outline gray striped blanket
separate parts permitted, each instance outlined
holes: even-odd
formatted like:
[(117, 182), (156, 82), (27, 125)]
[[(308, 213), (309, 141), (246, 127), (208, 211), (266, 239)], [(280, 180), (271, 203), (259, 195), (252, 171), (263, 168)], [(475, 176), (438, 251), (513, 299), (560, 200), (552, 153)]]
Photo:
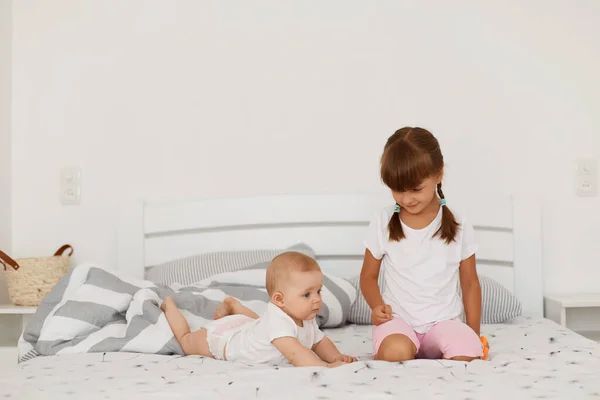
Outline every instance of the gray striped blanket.
[[(265, 286), (266, 263), (264, 268), (255, 268), (220, 274), (186, 287), (178, 285), (165, 286), (142, 280), (131, 280), (91, 265), (82, 265), (75, 268), (56, 285), (39, 306), (36, 313), (26, 327), (19, 341), (19, 363), (38, 356), (96, 352), (131, 352), (170, 355), (174, 354), (183, 355), (183, 351), (173, 335), (159, 305), (166, 296), (172, 296), (186, 318), (192, 330), (200, 329), (211, 320), (218, 305), (226, 296), (233, 296), (260, 315), (264, 312), (269, 301)], [(343, 279), (325, 274), (322, 293), (324, 306), (317, 317), (320, 327), (337, 327), (346, 322), (351, 306), (356, 299), (356, 291), (350, 283)]]

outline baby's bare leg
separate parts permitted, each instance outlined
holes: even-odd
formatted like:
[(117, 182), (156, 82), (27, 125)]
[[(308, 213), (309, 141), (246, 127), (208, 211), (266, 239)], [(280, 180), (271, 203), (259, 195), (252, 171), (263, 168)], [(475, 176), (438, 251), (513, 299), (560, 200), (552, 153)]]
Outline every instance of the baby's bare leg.
[(219, 319), (231, 315), (244, 315), (257, 320), (260, 316), (250, 309), (243, 305), (236, 299), (232, 297), (227, 297), (219, 306), (216, 311), (214, 315), (214, 319)]
[(210, 353), (206, 335), (206, 329), (203, 328), (197, 331), (191, 332), (188, 324), (184, 316), (179, 310), (171, 297), (166, 297), (163, 302), (161, 308), (164, 312), (170, 327), (175, 337), (181, 346), (185, 355), (199, 355), (214, 358), (211, 352)]

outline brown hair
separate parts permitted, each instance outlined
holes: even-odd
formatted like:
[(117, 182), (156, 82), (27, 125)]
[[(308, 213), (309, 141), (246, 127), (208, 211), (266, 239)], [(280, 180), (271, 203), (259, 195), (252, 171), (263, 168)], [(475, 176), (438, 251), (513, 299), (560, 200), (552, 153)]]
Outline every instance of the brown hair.
[(277, 291), (282, 289), (282, 287), (289, 279), (292, 272), (322, 271), (316, 260), (302, 253), (298, 252), (288, 251), (276, 256), (269, 265), (266, 272), (266, 285), (267, 293), (271, 296)]
[[(444, 163), (438, 140), (426, 129), (415, 127), (405, 127), (398, 130), (387, 140), (381, 160), (381, 179), (393, 192), (401, 192), (416, 189), (424, 180), (443, 171)], [(447, 206), (443, 206), (441, 226), (433, 236), (438, 236), (447, 243), (454, 241), (458, 228), (458, 224), (452, 212)], [(393, 241), (399, 241), (405, 237), (398, 212), (395, 212), (388, 225), (389, 239)], [(437, 187), (437, 193), (440, 199), (445, 199), (441, 182)]]

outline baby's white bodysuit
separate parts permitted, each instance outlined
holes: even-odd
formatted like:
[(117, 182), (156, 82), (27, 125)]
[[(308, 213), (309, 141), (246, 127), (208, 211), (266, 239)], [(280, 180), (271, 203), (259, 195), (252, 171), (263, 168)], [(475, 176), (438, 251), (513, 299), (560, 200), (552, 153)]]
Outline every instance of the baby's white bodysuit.
[[(260, 318), (236, 327), (227, 332), (220, 332), (221, 338), (227, 335), (225, 355), (227, 360), (251, 364), (263, 363), (282, 364), (289, 362), (271, 342), (276, 339), (283, 337), (296, 337), (304, 347), (310, 349), (325, 337), (319, 328), (315, 319), (303, 321), (303, 327), (298, 326), (291, 317), (273, 303), (269, 302), (266, 312)], [(211, 336), (216, 328), (207, 327), (207, 340), (211, 343)], [(210, 325), (220, 325), (221, 320), (215, 320)]]

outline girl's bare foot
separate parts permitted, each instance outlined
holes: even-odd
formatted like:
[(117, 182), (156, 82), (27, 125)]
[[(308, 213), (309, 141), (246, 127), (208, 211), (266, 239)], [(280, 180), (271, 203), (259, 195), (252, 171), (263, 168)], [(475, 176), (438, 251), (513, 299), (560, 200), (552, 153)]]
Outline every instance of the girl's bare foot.
[(214, 315), (214, 320), (219, 319), (236, 313), (235, 310), (240, 304), (238, 300), (232, 297), (226, 297), (223, 301), (217, 308)]

